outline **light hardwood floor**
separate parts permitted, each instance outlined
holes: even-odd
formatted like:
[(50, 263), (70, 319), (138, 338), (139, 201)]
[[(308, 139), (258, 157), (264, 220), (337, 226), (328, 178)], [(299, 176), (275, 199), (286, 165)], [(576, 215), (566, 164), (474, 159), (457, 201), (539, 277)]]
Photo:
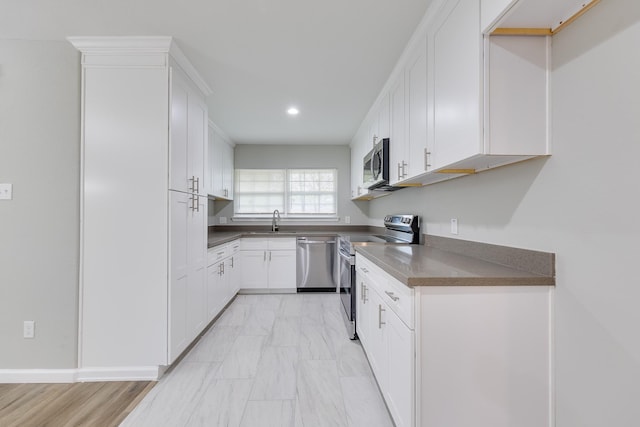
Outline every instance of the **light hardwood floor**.
[(312, 427), (316, 426), (373, 427), (392, 427), (392, 423), (359, 342), (348, 340), (342, 317), (338, 294), (306, 294), (285, 295), (239, 295), (184, 359), (157, 384), (123, 423), (122, 427), (243, 426)]
[(0, 384), (0, 427), (50, 427), (95, 426), (105, 427), (118, 426), (144, 396), (155, 384), (154, 382), (109, 382), (105, 383), (43, 384)]

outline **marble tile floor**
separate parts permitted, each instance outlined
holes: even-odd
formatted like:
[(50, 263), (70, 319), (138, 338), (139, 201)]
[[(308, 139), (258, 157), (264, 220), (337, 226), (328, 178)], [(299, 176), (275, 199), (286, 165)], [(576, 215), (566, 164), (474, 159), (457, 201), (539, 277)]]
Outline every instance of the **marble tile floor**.
[(239, 295), (195, 346), (175, 368), (165, 375), (121, 425), (125, 427), (237, 426), (248, 427), (314, 427), (318, 426), (345, 427), (384, 427), (393, 425), (360, 344), (347, 338), (338, 294), (303, 293), (282, 295)]

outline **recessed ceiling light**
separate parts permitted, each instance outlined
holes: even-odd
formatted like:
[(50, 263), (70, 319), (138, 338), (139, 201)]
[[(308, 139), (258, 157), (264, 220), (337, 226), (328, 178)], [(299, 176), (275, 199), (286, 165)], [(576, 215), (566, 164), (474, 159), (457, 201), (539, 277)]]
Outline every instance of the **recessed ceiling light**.
[(295, 115), (299, 114), (299, 110), (297, 108), (293, 107), (292, 107), (288, 109), (287, 112), (290, 115)]

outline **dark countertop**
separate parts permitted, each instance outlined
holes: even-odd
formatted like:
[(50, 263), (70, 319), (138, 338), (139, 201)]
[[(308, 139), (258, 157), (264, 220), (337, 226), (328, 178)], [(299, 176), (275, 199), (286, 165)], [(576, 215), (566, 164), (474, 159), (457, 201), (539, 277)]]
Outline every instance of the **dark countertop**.
[(285, 230), (276, 232), (264, 231), (221, 231), (209, 232), (208, 237), (208, 248), (229, 242), (242, 237), (265, 238), (280, 238), (304, 236), (330, 236), (353, 235), (357, 235), (368, 234), (368, 231), (347, 229), (347, 230), (334, 229), (330, 230), (295, 231)]
[(362, 254), (392, 276), (409, 287), (424, 286), (555, 286), (555, 278), (551, 275), (543, 275), (517, 269), (478, 258), (423, 245), (394, 246), (390, 245), (374, 245), (370, 246), (356, 246), (356, 252)]

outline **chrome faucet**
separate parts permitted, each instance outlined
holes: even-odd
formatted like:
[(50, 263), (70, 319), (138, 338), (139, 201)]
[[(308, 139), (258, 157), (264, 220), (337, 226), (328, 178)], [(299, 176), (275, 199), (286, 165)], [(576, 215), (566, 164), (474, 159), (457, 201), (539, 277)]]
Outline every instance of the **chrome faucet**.
[[(277, 232), (279, 229), (280, 214), (278, 210), (274, 210), (272, 220), (272, 232)], [(277, 220), (276, 218), (277, 215)]]

